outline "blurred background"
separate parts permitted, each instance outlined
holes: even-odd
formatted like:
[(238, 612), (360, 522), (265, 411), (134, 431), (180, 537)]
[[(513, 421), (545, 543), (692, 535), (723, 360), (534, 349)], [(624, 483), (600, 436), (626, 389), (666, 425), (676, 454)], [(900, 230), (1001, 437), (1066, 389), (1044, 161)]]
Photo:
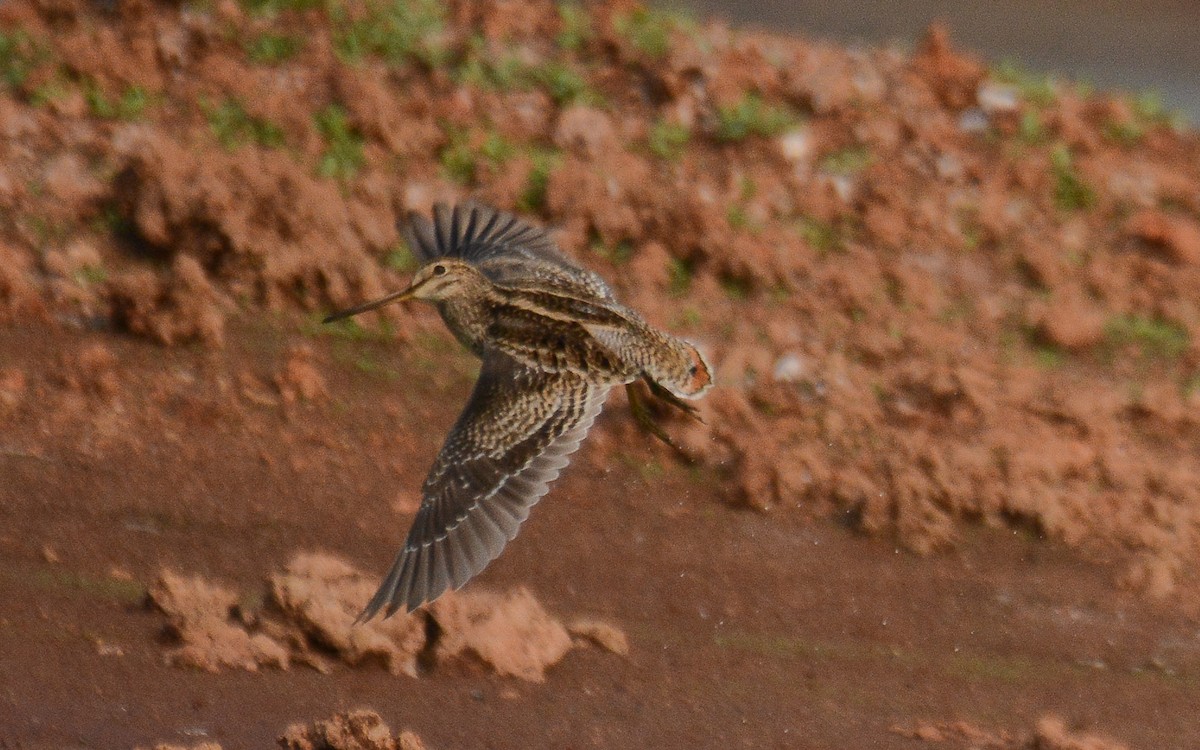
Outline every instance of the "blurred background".
[(691, 9), (700, 16), (715, 15), (739, 25), (749, 25), (847, 42), (912, 44), (932, 21), (943, 20), (949, 25), (954, 41), (994, 62), (1011, 59), (1028, 68), (1057, 73), (1105, 88), (1120, 88), (1135, 91), (1158, 90), (1166, 106), (1183, 112), (1191, 123), (1200, 122), (1200, 46), (1196, 42), (1196, 32), (1200, 27), (1200, 4), (1186, 0), (1153, 0), (1136, 4), (1111, 0), (1046, 2), (1042, 0), (1006, 0), (998, 2), (957, 2), (950, 0), (867, 0), (836, 3), (807, 0), (690, 0), (672, 5)]

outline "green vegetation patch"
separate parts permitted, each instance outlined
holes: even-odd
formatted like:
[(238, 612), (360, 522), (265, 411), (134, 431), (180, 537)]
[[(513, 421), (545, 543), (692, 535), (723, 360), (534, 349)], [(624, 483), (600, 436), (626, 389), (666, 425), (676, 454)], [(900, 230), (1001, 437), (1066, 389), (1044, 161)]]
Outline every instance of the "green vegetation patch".
[(765, 102), (759, 94), (752, 92), (747, 94), (735, 104), (718, 108), (716, 129), (714, 134), (717, 139), (723, 141), (739, 141), (751, 136), (769, 137), (777, 135), (795, 125), (799, 119), (789, 109), (781, 105), (775, 105)]
[(325, 7), (327, 0), (241, 0), (241, 4), (247, 11), (259, 15), (277, 15), (282, 12), (293, 11), (300, 11)]
[(582, 49), (594, 34), (590, 16), (587, 11), (582, 5), (572, 2), (558, 4), (558, 12), (562, 29), (556, 36), (555, 41), (560, 48), (567, 51), (577, 52)]
[(1002, 61), (992, 69), (991, 74), (993, 79), (1012, 86), (1017, 89), (1023, 99), (1031, 104), (1042, 107), (1048, 106), (1057, 100), (1057, 92), (1055, 82), (1052, 77), (1042, 74), (1037, 74), (1028, 70), (1014, 60), (1009, 59)]
[(133, 86), (126, 88), (117, 98), (108, 98), (95, 82), (90, 82), (85, 86), (84, 94), (90, 110), (95, 116), (104, 119), (110, 119), (130, 121), (141, 117), (151, 102), (151, 96), (146, 90), (139, 86)]
[(627, 40), (636, 49), (652, 58), (662, 58), (670, 51), (672, 35), (678, 30), (687, 28), (693, 24), (687, 17), (677, 12), (655, 8), (638, 8), (629, 12), (616, 15), (613, 19), (613, 30), (619, 35)]
[(672, 296), (679, 297), (687, 294), (691, 287), (694, 271), (692, 264), (685, 260), (672, 257), (668, 262), (668, 289)]
[(1051, 151), (1051, 168), (1055, 183), (1053, 196), (1056, 207), (1063, 210), (1077, 210), (1091, 207), (1096, 202), (1096, 194), (1093, 188), (1087, 184), (1077, 172), (1071, 152), (1065, 145), (1060, 144)]
[(1122, 315), (1109, 320), (1105, 327), (1105, 336), (1109, 346), (1115, 349), (1133, 345), (1139, 348), (1143, 357), (1150, 359), (1176, 360), (1186, 352), (1190, 344), (1188, 330), (1177, 323), (1138, 315)]
[(652, 154), (661, 159), (674, 162), (680, 160), (691, 137), (691, 130), (685, 124), (662, 119), (653, 124), (648, 132), (647, 141), (648, 148)]
[(831, 174), (848, 176), (856, 174), (866, 169), (874, 162), (874, 158), (870, 151), (864, 146), (859, 145), (843, 148), (825, 155), (820, 159), (820, 166), (823, 171)]
[(31, 73), (44, 62), (49, 59), (49, 52), (30, 35), (20, 28), (8, 31), (0, 31), (0, 83), (14, 88), (23, 85)]
[(292, 58), (303, 48), (303, 41), (296, 37), (279, 33), (263, 33), (247, 41), (244, 45), (244, 49), (251, 60), (257, 63), (271, 65), (276, 65)]
[(553, 149), (537, 148), (530, 152), (532, 168), (525, 188), (517, 202), (517, 209), (523, 212), (536, 212), (544, 208), (550, 175), (556, 167), (560, 159), (559, 153)]
[(334, 48), (340, 58), (350, 63), (370, 55), (375, 55), (395, 65), (417, 59), (432, 67), (444, 63), (450, 53), (445, 42), (445, 7), (437, 0), (367, 0), (365, 13), (352, 19), (341, 5), (332, 8), (330, 12), (334, 27)]
[(326, 148), (318, 163), (317, 172), (319, 176), (345, 181), (354, 177), (365, 164), (365, 158), (363, 150), (363, 138), (353, 128), (343, 107), (335, 103), (314, 114), (314, 121), (318, 130), (326, 143)]
[(459, 83), (482, 89), (506, 92), (513, 91), (525, 91), (536, 88), (543, 89), (558, 105), (582, 104), (603, 105), (603, 97), (592, 88), (582, 73), (573, 65), (563, 61), (551, 60), (535, 63), (527, 62), (516, 50), (508, 49), (496, 51), (490, 50), (482, 37), (476, 36), (469, 41), (467, 50), (454, 75)]
[(234, 99), (228, 98), (216, 106), (202, 104), (202, 108), (211, 128), (219, 143), (227, 150), (233, 150), (250, 143), (269, 148), (275, 148), (284, 145), (284, 134), (282, 128), (264, 119), (251, 116), (245, 109), (242, 104)]

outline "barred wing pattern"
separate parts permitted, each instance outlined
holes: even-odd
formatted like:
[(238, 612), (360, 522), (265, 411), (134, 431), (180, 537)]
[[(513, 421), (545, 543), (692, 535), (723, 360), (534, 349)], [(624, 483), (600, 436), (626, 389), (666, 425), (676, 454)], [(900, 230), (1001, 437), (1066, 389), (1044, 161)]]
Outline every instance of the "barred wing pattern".
[(423, 500), (406, 541), (380, 587), (358, 618), (363, 622), (384, 609), (386, 617), (403, 608), (410, 611), (450, 589), (458, 589), (499, 555), (506, 543), (513, 538), (532, 507), (546, 492), (586, 435), (603, 404), (609, 388), (593, 385), (574, 375), (545, 373), (524, 367), (500, 352), (488, 351), (484, 358), (481, 373), (472, 395), (436, 459), (423, 488)]

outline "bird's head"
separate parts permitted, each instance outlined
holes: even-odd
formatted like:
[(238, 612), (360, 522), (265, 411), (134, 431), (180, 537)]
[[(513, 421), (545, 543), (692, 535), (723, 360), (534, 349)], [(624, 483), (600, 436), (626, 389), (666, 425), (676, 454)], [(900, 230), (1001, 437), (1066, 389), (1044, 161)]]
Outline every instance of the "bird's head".
[(402, 290), (359, 306), (330, 315), (323, 322), (331, 322), (375, 309), (389, 303), (415, 299), (436, 302), (450, 300), (467, 294), (479, 285), (483, 278), (479, 271), (468, 263), (458, 259), (448, 258), (439, 258), (418, 269), (408, 287)]
[(460, 259), (440, 258), (418, 269), (409, 286), (397, 299), (420, 299), (434, 302), (452, 299), (468, 292), (478, 284), (480, 274), (474, 267)]

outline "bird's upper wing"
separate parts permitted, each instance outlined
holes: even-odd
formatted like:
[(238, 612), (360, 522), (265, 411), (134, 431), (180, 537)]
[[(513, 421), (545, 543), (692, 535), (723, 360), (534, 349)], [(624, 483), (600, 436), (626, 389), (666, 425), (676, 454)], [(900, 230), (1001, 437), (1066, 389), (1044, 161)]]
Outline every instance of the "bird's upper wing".
[(407, 539), (379, 589), (358, 619), (365, 621), (384, 608), (389, 616), (401, 607), (410, 611), (449, 588), (458, 588), (499, 555), (507, 541), (513, 538), (532, 507), (546, 492), (588, 432), (609, 391), (568, 373), (552, 374), (526, 368), (500, 352), (487, 351), (476, 387), (435, 461), (423, 487), (423, 499)]
[(473, 263), (494, 283), (509, 285), (530, 283), (607, 301), (614, 299), (611, 290), (598, 275), (576, 265), (562, 255), (547, 232), (512, 215), (474, 202), (466, 202), (452, 207), (440, 203), (434, 206), (432, 219), (412, 212), (404, 231), (409, 247), (419, 262), (426, 263), (440, 257), (455, 257)]

